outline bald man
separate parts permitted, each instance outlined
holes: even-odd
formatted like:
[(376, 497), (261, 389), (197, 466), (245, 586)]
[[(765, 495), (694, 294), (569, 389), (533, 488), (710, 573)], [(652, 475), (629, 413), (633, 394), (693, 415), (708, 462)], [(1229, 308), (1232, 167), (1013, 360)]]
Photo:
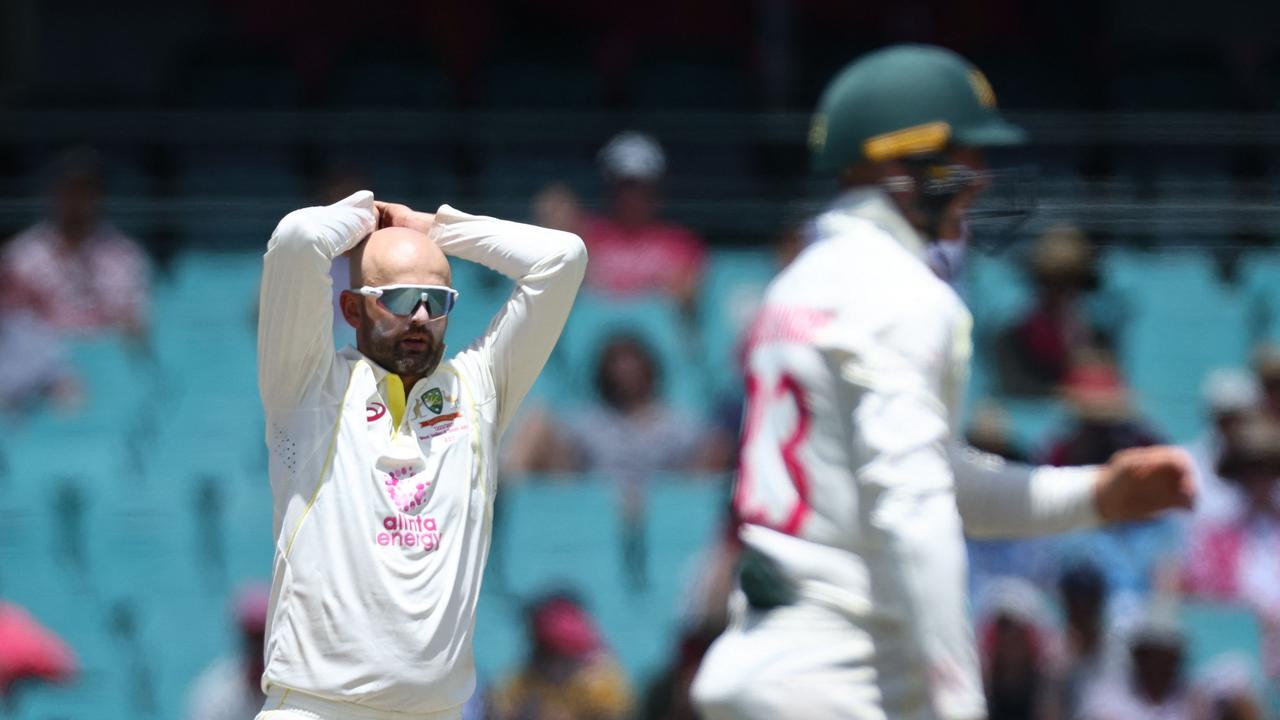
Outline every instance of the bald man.
[[(568, 315), (585, 270), (586, 254), (580, 238), (567, 233), (462, 213), (446, 205), (433, 215), (374, 201), (370, 192), (360, 192), (334, 205), (296, 210), (279, 222), (264, 258), (259, 334), (259, 385), (267, 421), (276, 544), (263, 685), (268, 700), (258, 720), (307, 720), (457, 718), (476, 685), (471, 647), (475, 610), (490, 540), (498, 440), (549, 356)], [(444, 340), (450, 309), (463, 299), (452, 289), (448, 255), (478, 262), (515, 280), (515, 289), (481, 339), (444, 361)], [(342, 317), (356, 330), (356, 346), (333, 352), (330, 262), (350, 251), (350, 287), (341, 294)]]

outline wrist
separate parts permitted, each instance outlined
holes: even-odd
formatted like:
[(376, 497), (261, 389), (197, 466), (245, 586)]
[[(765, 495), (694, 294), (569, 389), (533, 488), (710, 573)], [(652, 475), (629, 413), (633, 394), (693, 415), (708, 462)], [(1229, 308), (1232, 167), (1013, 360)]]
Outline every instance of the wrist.
[(1093, 474), (1091, 491), (1094, 510), (1099, 520), (1104, 523), (1111, 522), (1115, 515), (1114, 504), (1111, 500), (1111, 494), (1108, 490), (1112, 479), (1109, 467), (1104, 465), (1097, 468)]

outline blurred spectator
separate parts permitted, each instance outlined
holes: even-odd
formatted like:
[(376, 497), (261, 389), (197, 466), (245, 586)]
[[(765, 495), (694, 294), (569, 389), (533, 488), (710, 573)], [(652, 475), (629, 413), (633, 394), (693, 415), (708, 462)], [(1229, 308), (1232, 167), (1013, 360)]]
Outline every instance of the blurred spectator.
[(1045, 395), (1051, 393), (1066, 379), (1081, 350), (1110, 346), (1110, 332), (1099, 313), (1092, 311), (1086, 299), (1098, 289), (1099, 281), (1094, 250), (1086, 237), (1077, 227), (1058, 224), (1050, 229), (1034, 244), (1028, 268), (1035, 294), (1032, 306), (1013, 326), (1005, 330), (998, 341), (997, 352), (1001, 382), (1006, 393), (1028, 395)]
[(666, 172), (666, 160), (663, 150), (652, 137), (636, 132), (624, 132), (611, 139), (599, 153), (598, 160), (610, 194), (610, 207), (607, 215), (586, 218), (581, 233), (591, 258), (587, 278), (588, 287), (617, 297), (651, 292), (667, 292), (689, 312), (694, 307), (705, 260), (706, 250), (702, 239), (689, 229), (661, 220), (661, 182)]
[(240, 645), (236, 655), (218, 660), (203, 671), (195, 681), (189, 693), (187, 716), (189, 720), (242, 720), (255, 717), (262, 708), (266, 698), (261, 688), (262, 675), (264, 670), (264, 637), (270, 599), (270, 585), (255, 583), (244, 587), (238, 592), (233, 609)]
[(1052, 630), (1048, 623), (1039, 591), (1027, 581), (1017, 578), (1006, 577), (992, 580), (985, 590), (982, 604), (984, 611), (976, 629), (981, 655), (989, 720), (1028, 720), (1046, 718), (1048, 678), (1055, 650)]
[(556, 182), (546, 187), (534, 197), (532, 208), (534, 223), (539, 226), (570, 232), (581, 233), (585, 220), (585, 215), (577, 197), (567, 185)]
[(1273, 417), (1280, 420), (1280, 346), (1272, 345), (1262, 345), (1255, 351), (1254, 360), (1254, 371), (1262, 388), (1265, 410)]
[(45, 400), (50, 400), (63, 409), (73, 407), (81, 397), (79, 385), (67, 363), (60, 333), (27, 310), (14, 311), (6, 308), (0, 302), (0, 414), (17, 414)]
[(1262, 720), (1264, 715), (1260, 690), (1254, 676), (1251, 662), (1247, 657), (1236, 654), (1227, 654), (1213, 659), (1194, 679), (1189, 694), (1191, 720)]
[(101, 218), (102, 182), (99, 157), (89, 150), (72, 151), (59, 160), (53, 185), (52, 216), (20, 233), (9, 244), (0, 259), (1, 290), (4, 307), (27, 309), (56, 328), (80, 332), (115, 329), (141, 336), (146, 326), (148, 291), (148, 262), (140, 247)]
[(1263, 653), (1269, 677), (1280, 678), (1280, 563), (1276, 551), (1280, 544), (1280, 424), (1269, 416), (1254, 415), (1240, 422), (1227, 437), (1227, 443), (1218, 466), (1218, 474), (1238, 485), (1244, 501), (1234, 516), (1198, 526), (1190, 539), (1183, 572), (1183, 584), (1188, 593), (1217, 600), (1243, 602), (1257, 612), (1264, 628)]
[(969, 445), (978, 450), (999, 456), (1010, 461), (1024, 463), (1029, 462), (1029, 457), (1017, 444), (1010, 431), (1008, 417), (1002, 408), (990, 400), (981, 402), (975, 411), (966, 434), (966, 440)]
[(669, 664), (650, 684), (646, 690), (642, 708), (637, 716), (637, 720), (699, 720), (691, 699), (690, 688), (700, 664), (711, 644), (720, 633), (721, 628), (710, 626), (694, 626), (682, 634), (677, 644), (675, 653)]
[(1226, 519), (1238, 514), (1243, 499), (1237, 486), (1218, 475), (1217, 468), (1225, 448), (1226, 440), (1245, 417), (1261, 409), (1262, 394), (1257, 380), (1246, 371), (1237, 369), (1218, 369), (1208, 374), (1202, 387), (1202, 397), (1210, 422), (1209, 427), (1187, 447), (1197, 467), (1197, 499), (1194, 513), (1196, 520), (1211, 522)]
[(1086, 561), (1076, 561), (1067, 565), (1059, 578), (1058, 589), (1066, 624), (1063, 650), (1053, 671), (1054, 680), (1051, 703), (1056, 717), (1069, 720), (1078, 716), (1083, 698), (1088, 689), (1105, 678), (1115, 675), (1123, 665), (1121, 648), (1117, 648), (1106, 627), (1108, 588), (1106, 578), (1096, 566)]
[(619, 482), (622, 499), (624, 563), (633, 586), (639, 590), (647, 585), (647, 549), (644, 532), (648, 484), (657, 472), (700, 469), (708, 453), (699, 423), (663, 403), (658, 396), (659, 366), (651, 350), (639, 338), (618, 334), (607, 341), (601, 353), (596, 379), (600, 404), (559, 420), (544, 414), (527, 417), (520, 437), (513, 439), (507, 462), (511, 472), (589, 472), (609, 474)]
[(644, 341), (626, 332), (610, 336), (601, 350), (594, 381), (599, 403), (565, 418), (530, 418), (525, 430), (534, 438), (520, 443), (527, 446), (527, 452), (510, 460), (512, 471), (519, 472), (606, 472), (625, 478), (643, 478), (663, 470), (687, 470), (701, 467), (701, 429), (696, 421), (664, 403), (659, 396), (660, 367), (652, 351)]
[(1050, 443), (1050, 448), (1044, 459), (1047, 464), (1058, 466), (1088, 465), (1105, 463), (1116, 452), (1122, 449), (1160, 444), (1160, 438), (1137, 415), (1131, 404), (1128, 391), (1113, 363), (1099, 358), (1087, 360), (1075, 366), (1065, 378), (1063, 393), (1074, 418), (1074, 427), (1061, 437)]
[(1183, 681), (1183, 656), (1185, 640), (1175, 620), (1162, 614), (1151, 613), (1130, 633), (1129, 650), (1129, 670), (1127, 674), (1115, 674), (1093, 685), (1084, 699), (1080, 717), (1084, 720), (1183, 720), (1189, 717), (1189, 707)]
[(632, 708), (631, 691), (624, 676), (602, 641), (592, 619), (574, 598), (564, 593), (554, 593), (534, 604), (528, 614), (530, 654), (523, 668), (494, 692), (493, 717), (497, 720), (611, 720), (626, 717)]
[(57, 635), (37, 622), (29, 613), (19, 606), (0, 601), (0, 702), (0, 708), (15, 709), (17, 691), (27, 683), (36, 681), (60, 683), (70, 681), (78, 672), (77, 661), (73, 652)]

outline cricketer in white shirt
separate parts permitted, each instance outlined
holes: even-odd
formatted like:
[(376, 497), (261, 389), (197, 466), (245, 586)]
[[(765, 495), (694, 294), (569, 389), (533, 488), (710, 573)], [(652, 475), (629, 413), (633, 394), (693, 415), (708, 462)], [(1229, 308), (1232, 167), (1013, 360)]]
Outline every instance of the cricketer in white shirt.
[(410, 387), (354, 347), (333, 351), (330, 263), (371, 234), (388, 215), (366, 190), (331, 206), (300, 209), (282, 219), (264, 256), (259, 331), (259, 383), (266, 416), (276, 543), (263, 681), (268, 700), (259, 718), (455, 718), (475, 688), (472, 643), (476, 605), (489, 547), (499, 438), (550, 354), (569, 313), (587, 264), (584, 245), (572, 234), (463, 213), (445, 205), (435, 214), (428, 239), (447, 255), (480, 263), (515, 280), (515, 290), (479, 340), (434, 368)]
[[(813, 242), (771, 284), (745, 342), (746, 406), (740, 473), (734, 500), (747, 556), (766, 559), (743, 571), (741, 587), (775, 581), (783, 596), (763, 605), (739, 589), (731, 600), (731, 626), (713, 645), (696, 678), (693, 694), (705, 718), (953, 720), (985, 718), (985, 703), (967, 603), (964, 534), (981, 537), (1016, 536), (1087, 527), (1099, 521), (1099, 475), (1099, 468), (1036, 468), (1014, 465), (958, 445), (955, 430), (968, 371), (971, 317), (954, 290), (929, 268), (925, 240), (877, 185), (851, 188), (815, 221)], [(1156, 483), (1172, 484), (1179, 503), (1186, 459), (1163, 447), (1151, 455), (1122, 455), (1125, 463), (1161, 465)]]

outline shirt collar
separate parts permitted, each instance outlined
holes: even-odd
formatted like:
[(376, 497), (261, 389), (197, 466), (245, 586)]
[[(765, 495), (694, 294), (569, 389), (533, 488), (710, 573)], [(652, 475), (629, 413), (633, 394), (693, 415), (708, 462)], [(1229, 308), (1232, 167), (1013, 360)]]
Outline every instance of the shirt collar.
[(923, 262), (927, 261), (926, 253), (927, 243), (915, 228), (909, 223), (883, 189), (875, 186), (860, 186), (848, 190), (836, 198), (829, 208), (828, 212), (861, 218), (879, 226), (909, 252)]

